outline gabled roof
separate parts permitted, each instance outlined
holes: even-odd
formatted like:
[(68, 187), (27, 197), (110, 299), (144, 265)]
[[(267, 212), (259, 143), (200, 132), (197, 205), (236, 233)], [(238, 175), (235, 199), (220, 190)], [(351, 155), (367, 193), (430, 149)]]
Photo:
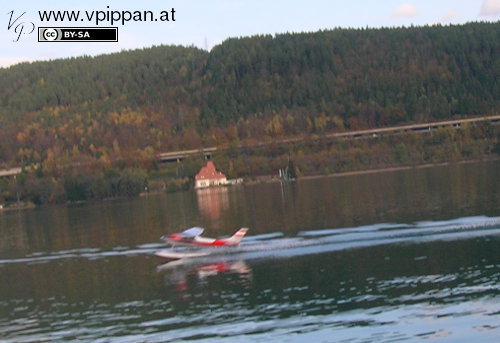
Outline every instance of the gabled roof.
[(199, 173), (195, 175), (195, 180), (201, 180), (226, 179), (226, 177), (224, 174), (217, 171), (213, 162), (212, 161), (208, 161), (206, 165), (200, 169)]

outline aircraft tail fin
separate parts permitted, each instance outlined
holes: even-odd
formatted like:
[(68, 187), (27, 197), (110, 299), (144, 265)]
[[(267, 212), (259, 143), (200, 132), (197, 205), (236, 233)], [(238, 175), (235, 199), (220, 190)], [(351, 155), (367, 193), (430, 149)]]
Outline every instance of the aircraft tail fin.
[(228, 238), (226, 242), (230, 245), (238, 245), (246, 234), (248, 230), (248, 228), (240, 228), (234, 235), (229, 238)]

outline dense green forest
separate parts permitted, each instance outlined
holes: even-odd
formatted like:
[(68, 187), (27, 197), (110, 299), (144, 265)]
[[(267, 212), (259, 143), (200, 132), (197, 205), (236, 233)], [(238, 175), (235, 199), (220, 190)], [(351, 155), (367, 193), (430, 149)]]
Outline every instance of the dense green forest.
[[(295, 136), (313, 137), (331, 132), (499, 113), (500, 87), (498, 80), (500, 67), (500, 22), (446, 26), (370, 29), (336, 29), (311, 33), (271, 35), (229, 39), (208, 52), (194, 47), (161, 46), (94, 57), (88, 56), (44, 62), (24, 63), (0, 70), (0, 167), (21, 166), (36, 166), (36, 172), (26, 175), (15, 186), (2, 180), (0, 199), (9, 197), (30, 179), (52, 190), (36, 202), (53, 202), (134, 194), (144, 188), (144, 180), (158, 169), (155, 153), (183, 149), (194, 149), (206, 146), (235, 146)], [(298, 162), (317, 157), (319, 166), (315, 173), (347, 169), (337, 162), (347, 159), (349, 148), (336, 145), (319, 149), (293, 147), (286, 151), (263, 153), (248, 152), (245, 156), (231, 156), (231, 152), (219, 157), (232, 176), (252, 175), (255, 164), (262, 165), (259, 172), (266, 172), (292, 154)], [(498, 130), (482, 127), (482, 131), (491, 141), (478, 143), (470, 127), (458, 154), (465, 157), (471, 149), (481, 154), (498, 151)], [(434, 161), (436, 156), (410, 158), (425, 143), (419, 143), (405, 141), (385, 143), (387, 148), (399, 146), (399, 157), (387, 150), (385, 163)], [(374, 144), (357, 147), (364, 160), (357, 166), (382, 165), (371, 160), (378, 154), (368, 151)], [(190, 178), (201, 162), (186, 164), (179, 173), (179, 166), (168, 175)], [(184, 187), (187, 181), (182, 179), (175, 184)], [(310, 174), (306, 167), (303, 162), (302, 173)], [(336, 162), (324, 163), (335, 156)]]

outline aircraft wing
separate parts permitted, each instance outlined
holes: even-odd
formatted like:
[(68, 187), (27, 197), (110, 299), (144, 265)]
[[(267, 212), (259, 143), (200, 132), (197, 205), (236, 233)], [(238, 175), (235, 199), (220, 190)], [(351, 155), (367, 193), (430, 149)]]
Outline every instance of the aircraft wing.
[(181, 235), (185, 238), (193, 238), (199, 236), (203, 233), (204, 229), (199, 227), (193, 227), (186, 230), (179, 234)]

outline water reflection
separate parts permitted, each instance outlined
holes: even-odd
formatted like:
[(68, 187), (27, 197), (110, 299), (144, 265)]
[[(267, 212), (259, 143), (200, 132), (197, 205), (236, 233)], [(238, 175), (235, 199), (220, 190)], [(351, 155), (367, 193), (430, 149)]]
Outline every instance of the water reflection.
[[(21, 256), (29, 252), (27, 232), (23, 230), (17, 225), (6, 225), (4, 221), (1, 220), (4, 218), (0, 210), (0, 232), (1, 236), (0, 243), (0, 258), (2, 255), (7, 256)], [(19, 211), (16, 215), (12, 216), (14, 220), (18, 223), (21, 219), (21, 214)]]
[(215, 224), (218, 223), (223, 213), (229, 209), (229, 204), (228, 187), (213, 187), (211, 188), (197, 189), (196, 194), (198, 206), (201, 214)]
[(183, 261), (180, 265), (173, 262), (166, 263), (157, 267), (158, 272), (164, 274), (164, 284), (168, 287), (174, 284), (177, 294), (180, 299), (189, 300), (191, 292), (201, 284), (206, 283), (211, 278), (218, 277), (222, 277), (226, 278), (230, 275), (237, 275), (236, 281), (232, 283), (233, 285), (236, 283), (244, 289), (249, 288), (252, 277), (252, 270), (244, 260), (230, 261), (221, 261), (209, 263), (191, 263)]

